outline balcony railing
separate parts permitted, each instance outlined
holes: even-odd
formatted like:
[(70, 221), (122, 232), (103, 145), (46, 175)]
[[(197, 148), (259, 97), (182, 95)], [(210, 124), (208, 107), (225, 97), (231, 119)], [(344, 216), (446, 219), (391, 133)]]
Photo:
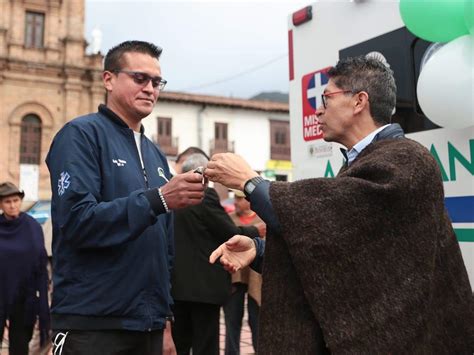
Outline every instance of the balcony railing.
[(288, 146), (271, 146), (271, 159), (274, 160), (291, 160), (291, 148)]
[(210, 156), (211, 156), (218, 153), (233, 152), (234, 152), (234, 141), (220, 140), (211, 139), (210, 142)]
[(179, 138), (180, 137), (160, 136), (156, 135), (153, 135), (153, 142), (159, 146), (159, 147), (166, 156), (175, 156), (178, 154)]

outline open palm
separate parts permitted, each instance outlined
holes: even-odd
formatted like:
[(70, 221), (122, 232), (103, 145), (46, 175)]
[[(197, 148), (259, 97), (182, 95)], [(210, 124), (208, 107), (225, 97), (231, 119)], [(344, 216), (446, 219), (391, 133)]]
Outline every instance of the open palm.
[(220, 262), (227, 271), (233, 273), (249, 265), (256, 257), (256, 249), (255, 244), (251, 238), (241, 235), (236, 235), (219, 246), (211, 255), (209, 259), (210, 263), (214, 263), (220, 257)]

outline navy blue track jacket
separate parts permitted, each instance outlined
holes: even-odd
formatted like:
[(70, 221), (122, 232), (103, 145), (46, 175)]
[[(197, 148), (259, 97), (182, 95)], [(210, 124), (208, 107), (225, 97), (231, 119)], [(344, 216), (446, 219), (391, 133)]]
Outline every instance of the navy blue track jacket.
[(174, 251), (172, 214), (165, 212), (156, 189), (167, 182), (159, 173), (162, 168), (165, 175), (170, 178), (166, 158), (152, 142), (141, 133), (141, 148), (144, 165), (142, 169), (133, 131), (116, 115), (102, 104), (98, 112), (77, 118), (67, 123), (58, 133), (54, 139), (46, 160), (51, 176), (52, 196), (53, 248), (53, 280), (52, 323), (54, 329), (121, 329), (144, 331), (164, 328), (166, 322), (165, 317), (171, 315), (170, 273)]

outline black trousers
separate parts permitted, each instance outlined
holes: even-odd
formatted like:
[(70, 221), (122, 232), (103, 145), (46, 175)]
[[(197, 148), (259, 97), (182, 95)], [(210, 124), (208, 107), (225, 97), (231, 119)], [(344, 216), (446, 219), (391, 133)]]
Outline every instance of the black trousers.
[[(9, 326), (8, 330), (9, 334), (9, 355), (28, 355), (28, 346), (30, 341), (32, 337), (34, 324), (27, 324), (25, 321), (25, 313), (24, 302), (22, 301), (16, 303), (14, 307), (12, 312), (9, 317)], [(3, 339), (4, 328), (3, 325), (0, 325), (0, 349), (1, 347), (1, 342)]]
[(143, 332), (123, 330), (62, 330), (53, 332), (53, 353), (56, 355), (144, 355), (161, 355), (163, 348), (163, 330), (157, 330), (149, 332)]
[(218, 305), (197, 302), (175, 301), (173, 311), (175, 320), (172, 329), (172, 334), (178, 355), (190, 354), (191, 348), (193, 355), (219, 355), (219, 324), (220, 306)]

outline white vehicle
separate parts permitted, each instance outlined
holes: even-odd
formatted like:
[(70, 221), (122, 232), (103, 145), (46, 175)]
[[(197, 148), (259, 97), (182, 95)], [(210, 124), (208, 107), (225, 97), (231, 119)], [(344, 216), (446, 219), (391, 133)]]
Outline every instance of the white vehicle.
[[(440, 128), (423, 115), (416, 97), (416, 83), (424, 56), (432, 48), (431, 43), (417, 38), (406, 29), (400, 16), (398, 1), (356, 0), (317, 2), (289, 16), (289, 51), (291, 153), (294, 180), (312, 177), (334, 177), (342, 166), (343, 160), (338, 144), (323, 142), (314, 109), (320, 105), (320, 98), (328, 79), (325, 72), (341, 58), (369, 54), (387, 61), (394, 73), (398, 89), (396, 112), (392, 121), (400, 123), (409, 138), (416, 140), (428, 148), (439, 163), (443, 177), (447, 208), (459, 241), (471, 284), (474, 289), (474, 126), (461, 129)], [(443, 89), (441, 72), (439, 90)]]

